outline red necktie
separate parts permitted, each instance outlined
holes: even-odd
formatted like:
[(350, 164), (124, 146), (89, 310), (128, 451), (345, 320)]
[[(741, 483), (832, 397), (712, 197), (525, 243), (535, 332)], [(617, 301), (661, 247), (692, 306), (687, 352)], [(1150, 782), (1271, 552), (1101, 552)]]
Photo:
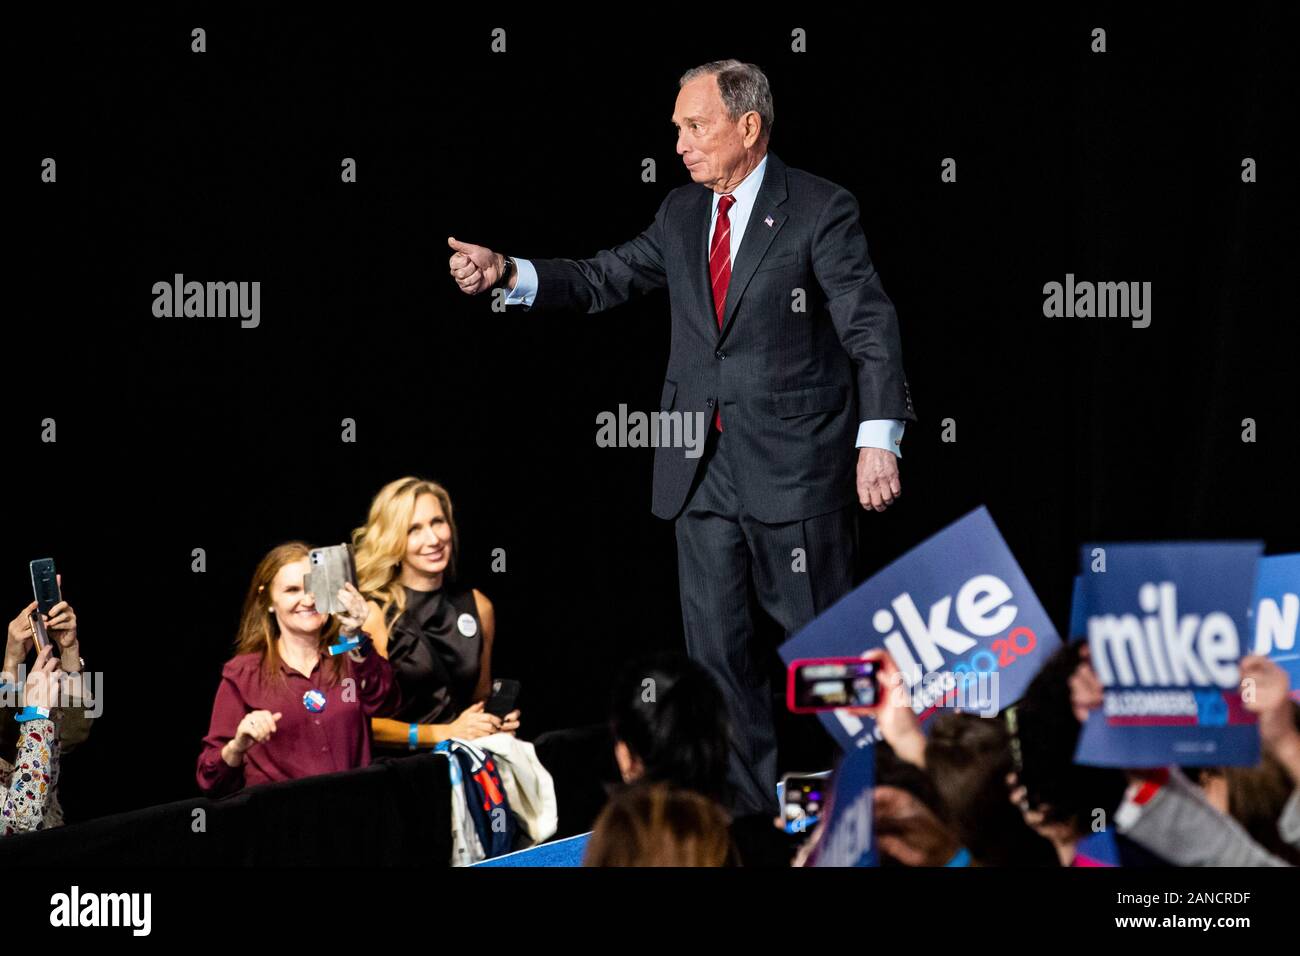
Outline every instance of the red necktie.
[[(731, 272), (730, 247), (730, 226), (728, 211), (735, 201), (734, 195), (727, 194), (719, 197), (718, 212), (710, 245), (709, 261), (712, 290), (718, 327), (722, 330), (728, 288)], [(721, 401), (719, 397), (718, 408), (715, 412), (715, 425), (721, 432), (720, 409)]]

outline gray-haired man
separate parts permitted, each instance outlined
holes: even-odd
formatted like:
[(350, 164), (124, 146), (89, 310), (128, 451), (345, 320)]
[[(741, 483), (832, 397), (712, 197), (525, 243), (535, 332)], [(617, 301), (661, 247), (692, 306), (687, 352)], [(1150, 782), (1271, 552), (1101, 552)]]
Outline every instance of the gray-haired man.
[(752, 616), (755, 603), (792, 634), (849, 590), (857, 544), (857, 506), (882, 511), (901, 493), (897, 464), (904, 422), (916, 419), (903, 370), (896, 314), (869, 258), (856, 200), (845, 188), (787, 165), (768, 149), (774, 113), (768, 80), (756, 66), (729, 59), (700, 66), (682, 76), (673, 118), (679, 153), (693, 182), (669, 191), (650, 226), (634, 239), (585, 259), (514, 259), (449, 237), (451, 274), (464, 292), (474, 295), (502, 284), (510, 290), (506, 302), (534, 310), (604, 311), (655, 289), (669, 289), (673, 338), (660, 405), (664, 411), (700, 412), (714, 421), (703, 457), (676, 446), (655, 449), (652, 512), (675, 523), (687, 651), (717, 675), (730, 706), (734, 743), (731, 765), (734, 811), (776, 814), (776, 745), (767, 662), (754, 646)]

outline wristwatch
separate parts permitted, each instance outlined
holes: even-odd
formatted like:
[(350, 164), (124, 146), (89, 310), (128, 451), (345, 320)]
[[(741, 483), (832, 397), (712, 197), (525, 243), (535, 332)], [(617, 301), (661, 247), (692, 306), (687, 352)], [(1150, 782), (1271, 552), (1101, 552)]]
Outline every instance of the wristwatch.
[(510, 278), (515, 274), (517, 267), (513, 258), (508, 256), (503, 256), (503, 271), (501, 276), (493, 288), (500, 288), (504, 287), (508, 288)]

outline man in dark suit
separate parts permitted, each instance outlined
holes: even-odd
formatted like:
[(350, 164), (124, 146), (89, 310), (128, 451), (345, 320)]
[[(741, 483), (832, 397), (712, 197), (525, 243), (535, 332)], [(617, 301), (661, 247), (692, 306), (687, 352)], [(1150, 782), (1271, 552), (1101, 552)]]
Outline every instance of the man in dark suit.
[(897, 464), (904, 422), (916, 419), (902, 365), (896, 314), (869, 258), (856, 200), (845, 188), (785, 164), (768, 148), (774, 111), (768, 81), (756, 66), (728, 59), (699, 67), (683, 75), (673, 117), (680, 154), (694, 182), (669, 191), (650, 226), (636, 238), (587, 259), (514, 259), (449, 237), (451, 274), (466, 294), (507, 287), (507, 301), (532, 310), (604, 311), (652, 290), (668, 288), (672, 321), (671, 350), (660, 405), (665, 412), (696, 413), (711, 424), (703, 455), (680, 446), (655, 448), (652, 513), (675, 522), (687, 651), (717, 675), (730, 706), (734, 738), (731, 768), (735, 812), (776, 814), (776, 745), (767, 663), (753, 646), (751, 614), (755, 601), (791, 635), (851, 589), (859, 506), (882, 512), (901, 492)]

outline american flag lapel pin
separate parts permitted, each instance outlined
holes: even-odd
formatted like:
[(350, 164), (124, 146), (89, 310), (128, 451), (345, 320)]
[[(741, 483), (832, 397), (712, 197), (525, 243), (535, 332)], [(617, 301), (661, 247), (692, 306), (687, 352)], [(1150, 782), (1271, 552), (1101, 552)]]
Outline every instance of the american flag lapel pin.
[(769, 228), (773, 226), (774, 222), (773, 218), (770, 215), (765, 218), (764, 222)]

